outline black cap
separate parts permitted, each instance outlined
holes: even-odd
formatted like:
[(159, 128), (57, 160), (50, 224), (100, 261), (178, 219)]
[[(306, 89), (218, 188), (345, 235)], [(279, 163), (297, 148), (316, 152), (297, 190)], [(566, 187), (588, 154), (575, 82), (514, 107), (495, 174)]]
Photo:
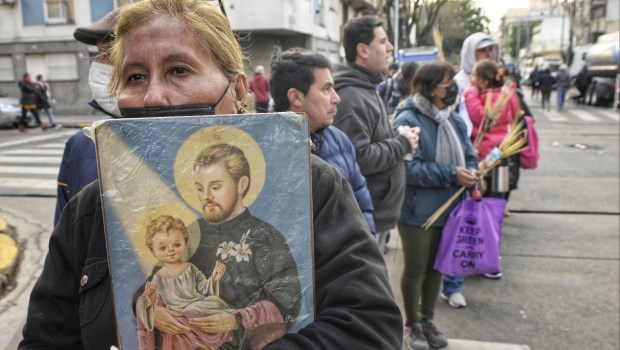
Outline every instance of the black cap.
[(73, 35), (76, 40), (89, 45), (96, 45), (101, 40), (112, 33), (114, 29), (120, 12), (119, 7), (103, 17), (99, 20), (88, 25), (76, 28)]

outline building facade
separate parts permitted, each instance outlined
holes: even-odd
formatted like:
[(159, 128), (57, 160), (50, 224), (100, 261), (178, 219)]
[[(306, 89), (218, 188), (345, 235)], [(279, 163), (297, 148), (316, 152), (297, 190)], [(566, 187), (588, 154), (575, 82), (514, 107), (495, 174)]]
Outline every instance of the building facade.
[[(73, 114), (90, 113), (91, 109), (86, 103), (92, 99), (88, 83), (88, 73), (92, 58), (97, 51), (96, 47), (90, 46), (77, 42), (72, 36), (76, 28), (96, 21), (117, 7), (133, 1), (125, 0), (0, 0), (0, 94), (19, 97), (17, 83), (26, 71), (34, 77), (39, 74), (45, 75), (50, 86), (56, 113)], [(347, 20), (360, 14), (374, 13), (379, 0), (366, 1), (360, 0), (263, 0), (259, 1), (223, 0), (225, 11), (238, 38), (247, 55), (246, 74), (251, 75), (256, 65), (264, 65), (268, 75), (271, 58), (283, 51), (295, 47), (301, 47), (315, 50), (324, 54), (334, 62), (339, 62), (342, 58), (340, 41), (342, 26)]]

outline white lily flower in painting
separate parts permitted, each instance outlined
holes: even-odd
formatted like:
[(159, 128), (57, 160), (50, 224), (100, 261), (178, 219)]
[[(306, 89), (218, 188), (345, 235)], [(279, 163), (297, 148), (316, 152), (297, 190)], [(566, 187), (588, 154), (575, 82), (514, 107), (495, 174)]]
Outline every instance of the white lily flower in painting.
[(216, 254), (216, 256), (220, 257), (221, 260), (224, 260), (230, 257), (235, 256), (239, 253), (235, 251), (235, 247), (236, 243), (231, 241), (227, 242), (224, 242), (219, 245)]
[(250, 249), (248, 244), (244, 243), (240, 243), (242, 244), (237, 245), (236, 249), (238, 253), (238, 255), (236, 255), (236, 261), (239, 262), (244, 261), (249, 262), (250, 257), (252, 253), (251, 249)]

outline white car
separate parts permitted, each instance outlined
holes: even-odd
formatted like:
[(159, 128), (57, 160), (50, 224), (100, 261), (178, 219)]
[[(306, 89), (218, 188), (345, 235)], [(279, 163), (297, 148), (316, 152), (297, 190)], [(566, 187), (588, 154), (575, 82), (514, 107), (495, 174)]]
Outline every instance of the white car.
[[(3, 127), (9, 126), (10, 127), (16, 127), (20, 120), (21, 114), (21, 108), (19, 103), (19, 99), (11, 97), (0, 97), (0, 126)], [(32, 122), (32, 116), (28, 113), (26, 122), (29, 124)]]

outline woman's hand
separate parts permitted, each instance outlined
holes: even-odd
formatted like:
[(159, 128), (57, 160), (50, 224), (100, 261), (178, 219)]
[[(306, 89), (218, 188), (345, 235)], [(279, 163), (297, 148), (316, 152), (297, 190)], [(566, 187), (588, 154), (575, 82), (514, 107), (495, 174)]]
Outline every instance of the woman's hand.
[(477, 170), (473, 169), (469, 169), (462, 167), (456, 167), (456, 184), (463, 186), (468, 187), (472, 186), (479, 181), (479, 174)]

